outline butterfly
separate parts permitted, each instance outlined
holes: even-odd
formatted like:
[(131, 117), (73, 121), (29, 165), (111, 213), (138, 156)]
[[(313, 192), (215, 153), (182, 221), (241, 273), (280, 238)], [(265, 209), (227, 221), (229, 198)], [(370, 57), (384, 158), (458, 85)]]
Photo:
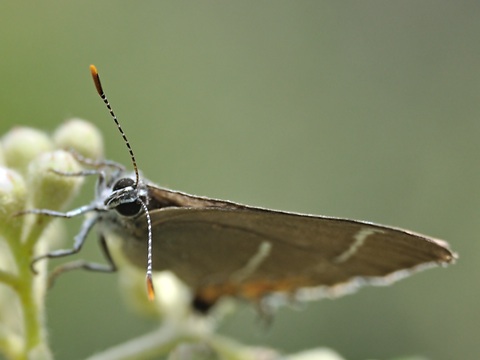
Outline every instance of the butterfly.
[(79, 158), (83, 162), (93, 166), (98, 177), (96, 197), (90, 204), (66, 213), (58, 213), (47, 210), (35, 210), (36, 213), (56, 216), (69, 217), (92, 213), (84, 222), (72, 249), (56, 250), (35, 258), (32, 264), (41, 259), (67, 256), (79, 252), (88, 234), (95, 225), (99, 226), (101, 246), (107, 260), (107, 265), (83, 262), (66, 265), (61, 269), (81, 268), (99, 271), (115, 271), (117, 267), (111, 256), (105, 238), (112, 234), (119, 238), (124, 255), (133, 265), (146, 270), (148, 296), (153, 300), (154, 294), (152, 272), (170, 270), (193, 291), (192, 307), (201, 312), (206, 312), (221, 298), (227, 296), (245, 299), (257, 303), (270, 296), (277, 294), (311, 300), (332, 292), (342, 294), (364, 284), (386, 284), (428, 267), (452, 263), (457, 258), (446, 242), (406, 230), (363, 221), (278, 211), (243, 205), (232, 202), (196, 196), (160, 187), (141, 176), (131, 147), (104, 93), (96, 67), (92, 64), (90, 69), (98, 93), (107, 107), (121, 134), (130, 153), (134, 171), (129, 173), (120, 165), (109, 161), (93, 162)]

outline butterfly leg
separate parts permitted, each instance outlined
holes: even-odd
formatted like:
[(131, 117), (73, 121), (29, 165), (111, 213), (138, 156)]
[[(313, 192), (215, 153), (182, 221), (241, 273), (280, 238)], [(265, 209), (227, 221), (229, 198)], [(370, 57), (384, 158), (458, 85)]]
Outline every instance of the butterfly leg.
[(94, 175), (102, 175), (102, 171), (97, 169), (85, 170), (83, 170), (75, 172), (69, 172), (61, 171), (54, 169), (49, 169), (49, 171), (54, 173), (60, 176), (82, 177), (84, 177)]
[(58, 175), (63, 176), (75, 176), (82, 177), (94, 175), (98, 175), (102, 178), (104, 178), (104, 173), (103, 168), (110, 168), (117, 169), (117, 171), (123, 171), (125, 170), (124, 166), (116, 162), (108, 160), (95, 160), (85, 157), (73, 149), (68, 149), (68, 151), (80, 164), (94, 168), (95, 169), (76, 171), (78, 172), (67, 172), (61, 171), (54, 169), (50, 169), (50, 171)]
[(109, 250), (105, 239), (103, 235), (101, 235), (99, 240), (99, 244), (104, 256), (107, 261), (107, 264), (102, 264), (98, 263), (88, 262), (84, 260), (73, 261), (59, 266), (53, 270), (49, 276), (48, 282), (48, 286), (52, 287), (57, 277), (65, 272), (78, 269), (82, 269), (90, 271), (110, 273), (111, 272), (117, 272), (117, 267), (111, 255)]
[(85, 157), (73, 149), (68, 149), (68, 150), (77, 161), (82, 164), (85, 165), (92, 167), (97, 168), (109, 167), (118, 169), (122, 171), (126, 169), (124, 166), (116, 162), (109, 160), (96, 160), (89, 158)]
[(104, 209), (99, 209), (98, 204), (90, 204), (65, 212), (61, 212), (52, 210), (44, 209), (31, 209), (18, 212), (13, 216), (17, 216), (31, 214), (43, 215), (55, 217), (68, 218), (72, 218), (86, 213), (92, 211), (98, 210), (100, 211)]
[[(41, 259), (50, 258), (55, 258), (67, 256), (72, 255), (78, 253), (81, 249), (86, 239), (88, 234), (97, 221), (98, 221), (99, 215), (94, 216), (86, 219), (85, 220), (82, 225), (80, 232), (75, 236), (74, 240), (74, 244), (73, 248), (69, 249), (63, 249), (55, 250), (46, 254), (35, 257), (32, 261), (30, 265), (32, 271), (36, 274), (38, 273), (34, 267), (35, 263)], [(57, 212), (48, 210), (30, 210), (27, 212), (32, 213), (48, 215), (62, 217), (73, 217), (91, 210), (93, 210), (91, 205), (85, 206), (66, 213)]]

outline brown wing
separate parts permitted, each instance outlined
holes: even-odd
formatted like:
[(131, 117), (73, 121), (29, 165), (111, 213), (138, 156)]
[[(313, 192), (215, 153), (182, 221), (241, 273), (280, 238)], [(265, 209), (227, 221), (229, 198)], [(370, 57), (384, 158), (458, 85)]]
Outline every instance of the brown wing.
[[(153, 240), (153, 265), (155, 270), (170, 270), (191, 287), (201, 300), (212, 305), (220, 296), (229, 295), (257, 300), (271, 293), (293, 293), (300, 289), (326, 288), (345, 283), (386, 282), (407, 275), (412, 271), (436, 264), (445, 264), (453, 261), (455, 256), (444, 242), (407, 231), (365, 222), (334, 218), (296, 214), (249, 207), (233, 203), (201, 198), (157, 188), (152, 188), (153, 197), (175, 199), (170, 206), (151, 211)], [(134, 237), (141, 240), (135, 244), (129, 243), (127, 253), (138, 266), (145, 267), (146, 251), (146, 231), (142, 230)], [(145, 224), (145, 218), (136, 220)], [(318, 293), (312, 292), (313, 297), (318, 297)], [(144, 225), (136, 229), (145, 229)]]

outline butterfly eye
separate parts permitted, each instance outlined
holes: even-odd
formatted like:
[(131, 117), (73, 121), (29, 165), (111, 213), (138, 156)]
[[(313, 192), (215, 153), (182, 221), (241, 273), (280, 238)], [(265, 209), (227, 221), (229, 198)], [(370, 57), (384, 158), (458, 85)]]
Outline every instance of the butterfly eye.
[(130, 216), (134, 216), (138, 214), (142, 208), (141, 204), (139, 202), (135, 201), (135, 202), (121, 204), (116, 207), (115, 209), (120, 215), (128, 217)]
[[(114, 208), (120, 215), (125, 216), (134, 216), (138, 214), (142, 208), (140, 203), (137, 201), (129, 202), (121, 203)], [(133, 186), (136, 182), (130, 178), (122, 178), (117, 181), (113, 187), (113, 191), (121, 190), (122, 189)]]
[(125, 188), (129, 186), (133, 186), (135, 182), (133, 179), (129, 178), (122, 178), (117, 181), (113, 187), (113, 191), (114, 191)]

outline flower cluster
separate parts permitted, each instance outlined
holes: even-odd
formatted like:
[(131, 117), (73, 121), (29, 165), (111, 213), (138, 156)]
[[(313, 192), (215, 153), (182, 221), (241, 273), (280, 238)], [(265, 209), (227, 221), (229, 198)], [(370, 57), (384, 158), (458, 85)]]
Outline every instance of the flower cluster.
[(2, 137), (0, 145), (0, 351), (10, 359), (50, 359), (51, 355), (46, 340), (44, 302), (47, 285), (46, 270), (46, 262), (39, 262), (36, 268), (38, 275), (34, 274), (31, 268), (31, 261), (36, 255), (46, 253), (61, 235), (61, 224), (52, 217), (30, 214), (25, 209), (46, 209), (61, 211), (77, 193), (83, 181), (83, 177), (71, 176), (62, 176), (57, 172), (70, 173), (78, 172), (81, 168), (71, 152), (65, 149), (72, 149), (86, 157), (97, 158), (101, 156), (103, 151), (102, 139), (97, 129), (87, 122), (79, 119), (72, 119), (58, 128), (52, 136), (35, 129), (23, 127), (16, 127)]

